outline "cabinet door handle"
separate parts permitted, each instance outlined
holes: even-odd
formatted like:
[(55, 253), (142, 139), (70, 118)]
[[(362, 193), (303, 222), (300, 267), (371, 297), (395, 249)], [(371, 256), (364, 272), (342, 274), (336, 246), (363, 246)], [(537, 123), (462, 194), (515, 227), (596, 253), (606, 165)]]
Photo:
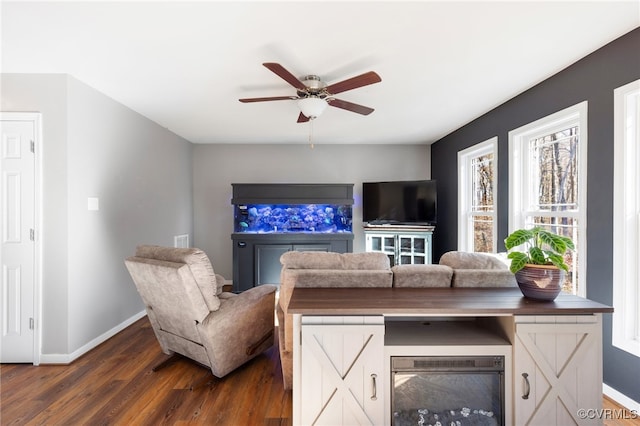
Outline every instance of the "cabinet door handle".
[(529, 398), (530, 390), (530, 385), (527, 373), (522, 373), (522, 376), (524, 380), (525, 390), (524, 394), (522, 395), (522, 399), (526, 399), (525, 400)]
[(372, 393), (371, 400), (375, 401), (376, 399), (377, 401), (377, 386), (376, 381), (377, 375), (375, 374), (371, 374), (372, 384)]

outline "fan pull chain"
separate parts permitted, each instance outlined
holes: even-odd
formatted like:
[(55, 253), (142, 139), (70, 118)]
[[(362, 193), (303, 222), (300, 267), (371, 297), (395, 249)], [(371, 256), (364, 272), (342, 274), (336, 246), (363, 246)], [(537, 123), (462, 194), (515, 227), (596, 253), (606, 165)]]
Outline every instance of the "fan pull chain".
[(309, 139), (310, 149), (314, 149), (313, 136), (313, 124), (314, 120), (313, 118), (309, 120), (309, 126), (310, 124), (309, 131)]

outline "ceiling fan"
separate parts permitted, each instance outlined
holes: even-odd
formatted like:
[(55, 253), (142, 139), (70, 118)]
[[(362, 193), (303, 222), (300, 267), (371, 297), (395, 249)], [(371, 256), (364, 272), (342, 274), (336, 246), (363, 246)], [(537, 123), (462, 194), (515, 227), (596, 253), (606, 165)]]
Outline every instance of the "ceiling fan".
[(250, 98), (239, 99), (239, 101), (245, 103), (284, 100), (297, 100), (301, 111), (298, 118), (297, 123), (307, 122), (318, 117), (328, 105), (364, 115), (370, 114), (375, 109), (332, 97), (339, 93), (380, 82), (381, 78), (378, 74), (372, 71), (335, 83), (327, 85), (316, 75), (308, 75), (298, 79), (281, 65), (277, 63), (263, 63), (263, 65), (295, 88), (297, 92), (295, 96), (285, 96)]

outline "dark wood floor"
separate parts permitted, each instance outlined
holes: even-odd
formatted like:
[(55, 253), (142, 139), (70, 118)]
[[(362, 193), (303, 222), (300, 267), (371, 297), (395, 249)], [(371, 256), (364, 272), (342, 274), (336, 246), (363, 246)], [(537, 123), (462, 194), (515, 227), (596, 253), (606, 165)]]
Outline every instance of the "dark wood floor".
[[(0, 364), (0, 425), (7, 425), (164, 425), (291, 425), (292, 409), (292, 394), (283, 389), (278, 351), (276, 346), (221, 380), (214, 378), (208, 370), (183, 358), (157, 372), (151, 372), (151, 368), (167, 358), (161, 351), (148, 321), (145, 317), (69, 365), (43, 365), (36, 367), (26, 364)], [(640, 425), (640, 419), (604, 420), (604, 426)], [(605, 397), (604, 407), (611, 410), (621, 410), (620, 406)], [(203, 381), (204, 385), (190, 391), (191, 386)]]
[[(284, 392), (278, 352), (275, 346), (223, 379), (215, 379), (208, 370), (183, 358), (154, 373), (150, 369), (167, 357), (161, 351), (146, 316), (70, 365), (52, 365), (4, 364), (0, 366), (0, 425), (40, 424), (55, 425), (153, 425), (172, 424), (243, 425), (291, 425), (292, 407), (291, 391)], [(190, 386), (204, 380), (205, 384), (190, 391)]]

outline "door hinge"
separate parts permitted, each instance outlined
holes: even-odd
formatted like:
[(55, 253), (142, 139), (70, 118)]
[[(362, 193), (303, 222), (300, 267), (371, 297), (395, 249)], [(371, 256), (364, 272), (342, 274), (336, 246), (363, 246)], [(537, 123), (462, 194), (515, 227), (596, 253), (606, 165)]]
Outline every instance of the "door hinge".
[(36, 141), (32, 140), (30, 142), (30, 151), (33, 153), (35, 153), (35, 142)]
[(29, 318), (29, 328), (30, 330), (34, 330), (34, 318), (30, 317), (32, 318)]
[(30, 239), (31, 241), (35, 241), (35, 231), (34, 229), (30, 229)]

